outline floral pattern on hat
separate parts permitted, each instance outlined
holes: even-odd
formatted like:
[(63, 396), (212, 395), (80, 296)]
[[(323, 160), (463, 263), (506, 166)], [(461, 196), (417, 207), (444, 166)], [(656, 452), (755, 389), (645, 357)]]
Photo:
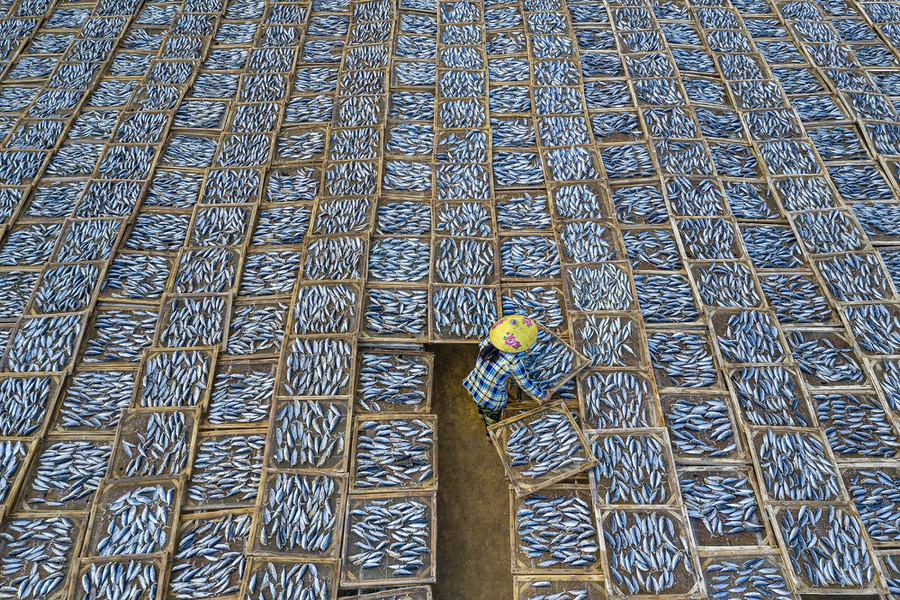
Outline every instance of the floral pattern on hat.
[(511, 332), (507, 332), (504, 338), (504, 342), (511, 347), (515, 349), (519, 349), (521, 345), (519, 341), (516, 338)]

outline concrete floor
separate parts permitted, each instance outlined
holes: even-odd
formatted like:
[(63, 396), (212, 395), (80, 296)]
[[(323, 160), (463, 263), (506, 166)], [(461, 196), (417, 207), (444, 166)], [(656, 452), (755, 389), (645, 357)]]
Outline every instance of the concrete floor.
[(509, 531), (509, 500), (508, 483), (496, 451), (488, 440), (474, 404), (461, 383), (475, 363), (476, 345), (435, 345), (428, 348), (435, 353), (432, 411), (438, 415), (438, 467), (439, 477), (438, 498), (437, 583), (433, 588), (435, 600), (496, 600), (512, 598), (512, 585)]

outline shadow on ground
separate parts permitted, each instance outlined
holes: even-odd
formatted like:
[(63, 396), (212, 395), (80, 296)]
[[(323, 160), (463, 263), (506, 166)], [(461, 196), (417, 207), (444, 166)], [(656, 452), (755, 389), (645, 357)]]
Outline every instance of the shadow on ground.
[(428, 349), (435, 353), (435, 370), (432, 410), (438, 417), (438, 466), (439, 478), (438, 499), (437, 584), (434, 588), (434, 600), (504, 600), (512, 598), (512, 585), (509, 531), (509, 498), (508, 485), (497, 453), (488, 440), (474, 404), (461, 383), (472, 367), (477, 349), (475, 345), (435, 345)]

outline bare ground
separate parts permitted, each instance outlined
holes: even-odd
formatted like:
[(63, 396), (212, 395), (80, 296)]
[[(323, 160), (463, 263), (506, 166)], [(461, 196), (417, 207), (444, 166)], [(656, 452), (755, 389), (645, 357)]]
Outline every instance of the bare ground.
[(475, 363), (476, 345), (454, 345), (435, 345), (428, 349), (435, 353), (435, 371), (432, 411), (438, 415), (438, 466), (439, 480), (438, 497), (437, 584), (433, 589), (435, 600), (504, 600), (512, 598), (512, 586), (509, 531), (509, 488), (497, 452), (488, 440), (474, 404), (461, 382)]

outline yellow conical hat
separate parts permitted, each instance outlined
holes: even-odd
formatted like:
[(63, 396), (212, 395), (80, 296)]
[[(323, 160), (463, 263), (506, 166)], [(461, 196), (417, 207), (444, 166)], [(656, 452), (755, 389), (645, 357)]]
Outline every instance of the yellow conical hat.
[(490, 330), (490, 342), (501, 351), (514, 353), (526, 351), (536, 340), (538, 331), (536, 321), (524, 315), (509, 315), (496, 322)]

